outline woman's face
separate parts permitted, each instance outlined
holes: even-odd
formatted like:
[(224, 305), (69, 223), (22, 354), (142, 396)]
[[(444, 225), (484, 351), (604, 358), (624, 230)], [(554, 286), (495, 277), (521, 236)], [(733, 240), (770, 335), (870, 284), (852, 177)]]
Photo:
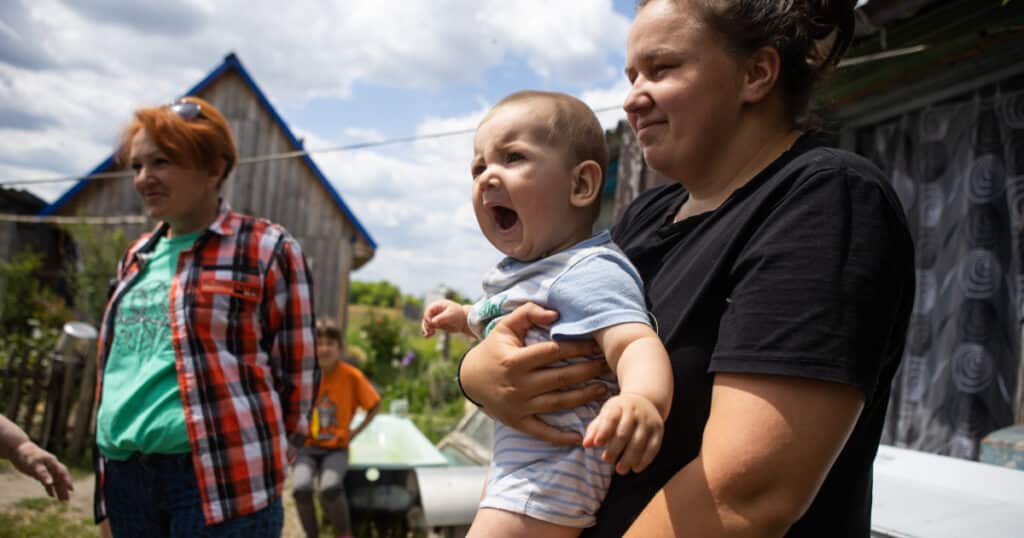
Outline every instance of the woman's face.
[(173, 163), (155, 143), (144, 129), (137, 132), (131, 142), (130, 161), (134, 174), (134, 185), (141, 198), (147, 214), (153, 219), (168, 222), (175, 233), (186, 233), (200, 229), (211, 223), (210, 206), (216, 207), (218, 174)]
[(644, 152), (645, 158), (652, 168), (676, 180), (698, 179), (711, 167), (737, 127), (743, 103), (740, 93), (744, 75), (741, 64), (724, 49), (720, 37), (700, 21), (697, 9), (684, 0), (654, 0), (640, 9), (629, 33), (627, 44), (626, 73), (632, 85), (624, 105), (628, 119)]

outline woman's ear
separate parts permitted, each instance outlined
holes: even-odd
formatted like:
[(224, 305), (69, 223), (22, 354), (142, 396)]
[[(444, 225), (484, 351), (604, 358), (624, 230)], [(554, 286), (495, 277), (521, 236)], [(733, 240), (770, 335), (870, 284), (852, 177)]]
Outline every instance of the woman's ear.
[(570, 203), (573, 207), (582, 208), (589, 207), (597, 201), (602, 187), (602, 174), (600, 166), (594, 160), (587, 160), (577, 165), (573, 170), (572, 186), (570, 194)]
[(212, 180), (215, 189), (219, 189), (220, 186), (223, 180), (224, 172), (227, 165), (226, 160), (222, 158), (218, 159), (213, 169), (210, 170), (208, 176)]
[(773, 47), (764, 46), (749, 55), (746, 61), (742, 93), (742, 98), (744, 102), (753, 104), (759, 102), (771, 93), (779, 79), (781, 66), (781, 61), (778, 51)]

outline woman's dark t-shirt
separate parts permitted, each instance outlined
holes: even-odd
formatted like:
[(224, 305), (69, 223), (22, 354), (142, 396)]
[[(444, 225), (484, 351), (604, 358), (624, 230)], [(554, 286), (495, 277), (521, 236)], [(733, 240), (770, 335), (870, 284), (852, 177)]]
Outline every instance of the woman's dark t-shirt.
[(873, 463), (881, 433), (891, 382), (901, 356), (914, 294), (913, 247), (900, 203), (878, 169), (868, 161), (851, 153), (820, 146), (805, 135), (785, 154), (733, 194), (716, 210), (673, 223), (673, 217), (687, 195), (678, 183), (652, 189), (633, 201), (613, 231), (614, 239), (639, 270), (645, 284), (647, 302), (674, 368), (675, 393), (661, 451), (651, 465), (641, 473), (615, 477), (594, 526), (583, 535), (620, 537), (658, 489), (697, 455), (709, 410), (715, 372), (770, 374), (816, 379), (852, 385), (864, 392), (865, 406), (855, 428), (807, 513), (791, 529), (788, 536), (869, 536)]

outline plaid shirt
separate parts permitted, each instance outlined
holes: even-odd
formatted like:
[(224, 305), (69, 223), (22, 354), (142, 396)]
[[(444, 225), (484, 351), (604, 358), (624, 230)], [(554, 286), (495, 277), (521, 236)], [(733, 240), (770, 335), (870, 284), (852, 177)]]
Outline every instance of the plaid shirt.
[[(206, 522), (211, 525), (260, 510), (282, 494), (285, 475), (287, 442), (299, 447), (307, 434), (313, 397), (317, 392), (319, 372), (315, 357), (315, 327), (311, 279), (298, 242), (281, 227), (263, 219), (235, 213), (222, 201), (218, 217), (179, 258), (178, 269), (170, 286), (169, 311), (178, 382), (197, 481)], [(102, 392), (104, 364), (113, 340), (116, 313), (120, 300), (134, 283), (159, 238), (166, 234), (168, 224), (163, 223), (152, 233), (143, 235), (130, 246), (117, 269), (117, 282), (109, 300), (100, 331), (97, 368), (97, 410)], [(106, 517), (103, 489), (104, 459), (97, 449), (97, 480), (95, 508), (97, 522)]]

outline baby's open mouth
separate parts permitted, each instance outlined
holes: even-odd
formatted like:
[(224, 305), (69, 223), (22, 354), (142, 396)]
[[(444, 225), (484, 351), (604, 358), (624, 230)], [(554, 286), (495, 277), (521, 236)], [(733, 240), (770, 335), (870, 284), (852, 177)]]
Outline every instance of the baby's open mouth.
[(493, 206), (492, 210), (496, 223), (502, 231), (506, 231), (513, 227), (518, 221), (518, 216), (515, 211), (506, 207), (498, 206)]

